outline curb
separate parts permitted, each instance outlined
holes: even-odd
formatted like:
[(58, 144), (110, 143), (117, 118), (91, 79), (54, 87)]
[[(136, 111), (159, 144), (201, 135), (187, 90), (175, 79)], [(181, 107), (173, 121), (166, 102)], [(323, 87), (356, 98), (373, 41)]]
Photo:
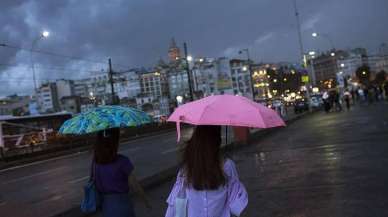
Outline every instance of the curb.
[[(139, 182), (145, 190), (149, 190), (160, 185), (165, 182), (175, 177), (179, 169), (179, 165), (177, 165), (166, 169), (156, 174), (144, 178)], [(274, 129), (260, 130), (250, 134), (248, 144), (242, 145), (239, 143), (231, 143), (226, 146), (222, 147), (223, 152), (229, 152), (237, 150), (241, 148), (249, 146), (251, 141), (255, 141), (261, 137), (267, 136), (283, 128), (272, 128)], [(85, 214), (81, 212), (79, 206), (70, 209), (62, 213), (57, 214), (49, 217), (86, 217), (95, 215), (95, 213), (91, 214)], [(288, 125), (306, 116), (313, 114), (315, 112), (311, 112), (307, 113), (303, 113), (285, 121)]]

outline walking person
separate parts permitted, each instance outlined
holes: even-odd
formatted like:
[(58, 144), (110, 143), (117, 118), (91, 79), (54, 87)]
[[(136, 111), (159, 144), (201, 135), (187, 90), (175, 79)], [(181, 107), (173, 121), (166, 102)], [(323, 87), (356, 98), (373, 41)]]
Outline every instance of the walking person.
[(336, 91), (334, 97), (335, 105), (335, 109), (336, 111), (340, 111), (340, 112), (342, 111), (342, 107), (341, 105), (339, 93)]
[(326, 113), (329, 113), (330, 109), (330, 104), (329, 95), (327, 91), (326, 90), (323, 94), (322, 98), (324, 103), (324, 109)]
[(359, 88), (357, 92), (358, 92), (359, 97), (360, 101), (359, 99), (360, 103), (360, 105), (364, 103), (363, 102), (367, 99), (365, 99), (365, 94), (363, 88)]
[(347, 89), (344, 94), (344, 100), (346, 104), (346, 107), (349, 112), (350, 109), (350, 102), (351, 94)]
[[(213, 217), (228, 217), (232, 215), (239, 216), (246, 207), (248, 202), (248, 195), (244, 186), (239, 179), (235, 164), (233, 161), (222, 156), (221, 151), (221, 126), (208, 126), (200, 125), (196, 127), (191, 138), (188, 142), (183, 152), (183, 157), (181, 167), (178, 173), (176, 182), (167, 200), (168, 206), (165, 217), (174, 217), (182, 211), (187, 212), (187, 217), (202, 217), (206, 216)], [(187, 201), (183, 206), (179, 202), (182, 197)]]
[(134, 217), (135, 215), (133, 204), (129, 194), (130, 187), (138, 194), (145, 204), (147, 208), (151, 208), (145, 196), (144, 192), (133, 173), (134, 167), (132, 163), (128, 157), (117, 153), (118, 151), (120, 131), (119, 128), (114, 128), (98, 132), (94, 153), (94, 159), (92, 163), (92, 170), (97, 190), (99, 193), (101, 201), (101, 208), (104, 217)]
[(385, 98), (388, 102), (388, 81), (385, 81), (384, 84), (384, 89), (383, 87), (385, 94)]

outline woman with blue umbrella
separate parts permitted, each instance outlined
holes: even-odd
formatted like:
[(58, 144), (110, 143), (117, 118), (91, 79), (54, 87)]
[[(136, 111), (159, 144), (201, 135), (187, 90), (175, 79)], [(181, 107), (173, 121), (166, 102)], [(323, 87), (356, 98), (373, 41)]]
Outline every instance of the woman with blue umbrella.
[(140, 197), (148, 209), (150, 205), (144, 193), (133, 172), (135, 168), (129, 158), (118, 153), (118, 149), (120, 137), (120, 127), (134, 127), (149, 123), (153, 120), (145, 113), (135, 109), (117, 106), (102, 106), (80, 114), (64, 123), (60, 130), (60, 133), (67, 134), (84, 134), (97, 132), (97, 141), (94, 147), (94, 154), (90, 174), (90, 180), (87, 186), (85, 186), (85, 196), (80, 208), (87, 213), (94, 212), (100, 207), (104, 217), (134, 217), (135, 215), (133, 204), (129, 195), (129, 188), (133, 189)]

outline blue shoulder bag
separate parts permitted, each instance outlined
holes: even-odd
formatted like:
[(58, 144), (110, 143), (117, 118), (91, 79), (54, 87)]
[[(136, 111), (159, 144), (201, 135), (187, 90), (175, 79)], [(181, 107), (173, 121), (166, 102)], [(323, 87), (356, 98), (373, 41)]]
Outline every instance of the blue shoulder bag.
[(91, 174), (88, 182), (84, 187), (84, 197), (81, 203), (81, 211), (85, 213), (92, 213), (96, 212), (100, 205), (100, 196), (95, 183), (95, 177), (96, 167), (94, 162), (93, 160)]

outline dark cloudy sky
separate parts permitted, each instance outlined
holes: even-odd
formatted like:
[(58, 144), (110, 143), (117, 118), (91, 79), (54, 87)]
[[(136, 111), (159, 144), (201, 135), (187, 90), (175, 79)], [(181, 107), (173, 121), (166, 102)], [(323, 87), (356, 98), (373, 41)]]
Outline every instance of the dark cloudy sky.
[[(33, 40), (45, 29), (51, 32), (50, 38), (39, 41), (36, 49), (97, 61), (96, 63), (38, 54), (33, 55), (39, 82), (47, 79), (66, 78), (78, 78), (90, 75), (90, 71), (105, 69), (107, 58), (112, 57), (114, 67), (121, 70), (126, 67), (152, 66), (160, 57), (167, 59), (167, 51), (171, 37), (175, 37), (180, 46), (186, 40), (189, 45), (189, 52), (195, 56), (205, 56), (216, 57), (223, 56), (236, 57), (239, 49), (248, 47), (251, 51), (252, 59), (259, 61), (298, 61), (298, 47), (293, 8), (293, 0), (34, 0), (0, 0), (0, 44), (4, 43), (29, 48)], [(329, 34), (337, 48), (366, 47), (370, 53), (375, 53), (382, 42), (388, 42), (388, 0), (297, 0), (300, 11), (305, 50), (325, 50), (331, 47), (325, 39), (312, 39), (311, 33), (315, 31)], [(32, 77), (29, 52), (0, 47), (0, 96), (15, 93), (29, 93), (32, 89)]]

